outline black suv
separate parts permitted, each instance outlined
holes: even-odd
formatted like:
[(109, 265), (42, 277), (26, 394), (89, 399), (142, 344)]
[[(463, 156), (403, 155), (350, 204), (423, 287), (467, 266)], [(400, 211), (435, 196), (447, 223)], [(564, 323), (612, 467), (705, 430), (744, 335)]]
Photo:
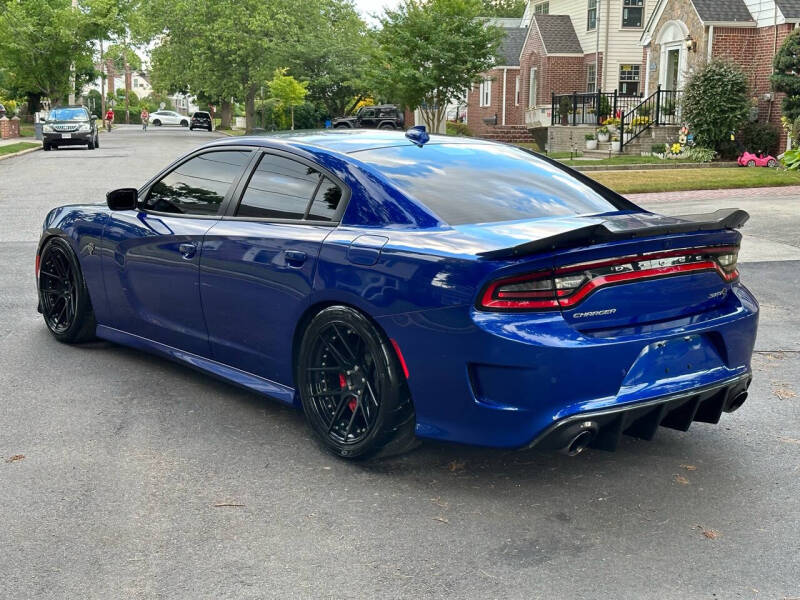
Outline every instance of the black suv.
[(354, 116), (335, 119), (331, 125), (335, 128), (367, 128), (390, 129), (402, 129), (404, 124), (404, 116), (402, 111), (395, 105), (378, 105), (361, 107)]
[(210, 114), (208, 112), (198, 111), (192, 115), (189, 127), (190, 130), (197, 129), (207, 129), (209, 132), (212, 131), (212, 122)]
[(43, 125), (43, 149), (46, 151), (66, 145), (85, 145), (91, 150), (99, 148), (99, 137), (96, 122), (97, 117), (91, 114), (85, 106), (66, 106), (52, 109)]

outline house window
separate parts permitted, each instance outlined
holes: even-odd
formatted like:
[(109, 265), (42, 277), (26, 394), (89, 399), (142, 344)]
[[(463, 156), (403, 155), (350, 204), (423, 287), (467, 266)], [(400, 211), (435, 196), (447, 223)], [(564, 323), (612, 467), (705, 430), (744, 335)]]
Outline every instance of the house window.
[(641, 28), (643, 22), (644, 0), (623, 0), (623, 6), (622, 27), (631, 28)]
[(595, 64), (591, 63), (586, 64), (587, 70), (587, 78), (586, 89), (587, 93), (592, 93), (596, 92), (596, 73)]
[(547, 2), (542, 2), (534, 5), (534, 14), (549, 14), (549, 1)]
[(597, 23), (597, 0), (588, 0), (587, 19), (587, 31), (591, 31), (596, 29)]
[(635, 64), (624, 64), (620, 66), (619, 85), (620, 93), (623, 95), (639, 95), (640, 71), (641, 65)]
[(520, 83), (521, 83), (520, 79), (520, 75), (517, 75), (515, 79), (515, 106), (518, 106), (520, 102), (520, 87), (521, 89)]
[(483, 107), (487, 107), (491, 106), (491, 79), (485, 79), (480, 83), (479, 92), (479, 106)]
[(529, 99), (528, 104), (529, 108), (533, 108), (536, 106), (537, 94), (537, 68), (531, 68), (529, 78)]

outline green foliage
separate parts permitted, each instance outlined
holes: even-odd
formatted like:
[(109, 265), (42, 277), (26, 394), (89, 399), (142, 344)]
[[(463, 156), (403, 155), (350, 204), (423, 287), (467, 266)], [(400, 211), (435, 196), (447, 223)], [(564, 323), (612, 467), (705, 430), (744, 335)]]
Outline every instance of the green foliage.
[(773, 65), (774, 71), (770, 78), (775, 90), (786, 94), (782, 102), (782, 114), (790, 120), (796, 120), (800, 115), (800, 74), (800, 30), (795, 29), (784, 41), (774, 58)]
[(781, 159), (782, 164), (789, 170), (796, 170), (800, 169), (800, 149), (795, 149), (791, 150), (787, 150)]
[(780, 136), (779, 130), (774, 124), (768, 123), (748, 122), (742, 127), (737, 136), (747, 151), (757, 154), (775, 154), (778, 148)]
[(664, 142), (659, 144), (653, 144), (651, 147), (651, 152), (654, 154), (665, 154), (667, 151), (667, 146)]
[(695, 137), (698, 145), (719, 150), (730, 137), (730, 133), (738, 128), (748, 118), (750, 103), (748, 96), (748, 80), (741, 68), (733, 63), (720, 60), (712, 60), (691, 75), (686, 85), (683, 100), (683, 115)]
[(562, 95), (559, 100), (558, 110), (559, 116), (564, 123), (568, 117), (573, 109), (571, 98), (565, 95)]
[(664, 101), (660, 108), (662, 114), (666, 116), (674, 116), (676, 111), (676, 104), (673, 99), (669, 98)]
[(294, 116), (294, 108), (304, 103), (305, 98), (308, 92), (308, 82), (299, 82), (293, 77), (286, 74), (288, 70), (287, 68), (280, 68), (275, 70), (273, 79), (267, 83), (272, 96), (277, 99), (281, 108), (289, 108), (291, 113), (291, 129), (295, 129)]
[(586, 133), (584, 137), (586, 141), (591, 141), (596, 139), (596, 137), (594, 133)]
[(598, 114), (601, 119), (605, 119), (612, 111), (611, 105), (609, 99), (605, 95), (601, 95), (599, 103)]
[(712, 161), (717, 154), (716, 150), (698, 146), (687, 148), (684, 152), (684, 156), (692, 161), (704, 163)]
[(641, 117), (646, 118), (648, 118), (648, 123), (652, 111), (652, 107), (648, 105), (644, 105), (638, 108), (637, 114)]
[(472, 133), (467, 124), (461, 122), (453, 121), (446, 121), (446, 134), (456, 136), (472, 136)]
[(486, 26), (479, 18), (482, 11), (481, 0), (404, 0), (397, 9), (388, 9), (381, 21), (381, 29), (376, 33), (377, 45), (372, 70), (373, 86), (381, 96), (412, 108), (420, 107), (426, 125), (430, 128), (441, 121), (448, 103), (460, 97), (467, 88), (478, 82), (480, 74), (496, 64), (497, 52), (502, 34), (499, 28)]
[(522, 18), (528, 0), (482, 0), (482, 7), (481, 14), (484, 16), (512, 18)]

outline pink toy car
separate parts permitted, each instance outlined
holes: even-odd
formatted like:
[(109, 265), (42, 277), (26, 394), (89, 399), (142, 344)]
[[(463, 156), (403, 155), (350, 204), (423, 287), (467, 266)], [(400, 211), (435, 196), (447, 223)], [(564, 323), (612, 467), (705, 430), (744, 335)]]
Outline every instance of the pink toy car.
[(738, 159), (737, 163), (741, 166), (754, 167), (754, 166), (763, 167), (768, 167), (772, 168), (777, 167), (778, 163), (777, 159), (770, 155), (765, 156), (763, 155), (756, 156), (756, 155), (745, 151)]

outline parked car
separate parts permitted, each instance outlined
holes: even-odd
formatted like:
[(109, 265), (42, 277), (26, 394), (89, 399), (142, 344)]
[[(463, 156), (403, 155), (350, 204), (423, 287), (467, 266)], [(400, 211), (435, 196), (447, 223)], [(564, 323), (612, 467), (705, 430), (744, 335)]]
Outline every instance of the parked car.
[(353, 116), (334, 119), (331, 125), (335, 128), (366, 128), (389, 129), (402, 129), (404, 124), (404, 116), (402, 111), (395, 105), (362, 106)]
[(160, 110), (151, 113), (151, 122), (154, 126), (171, 125), (176, 125), (184, 127), (189, 127), (189, 118), (176, 112), (167, 110)]
[(99, 135), (95, 115), (91, 115), (89, 109), (83, 106), (63, 106), (51, 110), (42, 126), (43, 142), (43, 149), (47, 151), (70, 145), (86, 145), (89, 150), (99, 148)]
[(66, 205), (48, 212), (35, 258), (39, 308), (52, 335), (61, 342), (78, 342), (97, 337), (163, 355), (303, 409), (316, 439), (338, 457), (359, 458), (402, 451), (424, 438), (508, 448), (536, 447), (576, 454), (588, 446), (613, 450), (623, 433), (650, 440), (660, 425), (684, 431), (695, 421), (717, 424), (722, 413), (737, 410), (747, 398), (759, 306), (738, 278), (737, 258), (746, 211), (728, 209), (705, 215), (669, 217), (648, 212), (589, 178), (553, 160), (513, 146), (462, 137), (430, 136), (419, 126), (406, 132), (323, 132), (216, 140), (182, 157), (139, 187), (109, 191), (106, 205)]
[(778, 166), (778, 160), (774, 157), (770, 155), (765, 156), (762, 154), (758, 155), (748, 152), (744, 152), (737, 160), (739, 166), (756, 167), (768, 167), (773, 168)]
[(213, 128), (212, 121), (210, 113), (202, 111), (197, 111), (192, 115), (189, 127), (190, 130), (199, 129), (205, 129), (210, 132)]

